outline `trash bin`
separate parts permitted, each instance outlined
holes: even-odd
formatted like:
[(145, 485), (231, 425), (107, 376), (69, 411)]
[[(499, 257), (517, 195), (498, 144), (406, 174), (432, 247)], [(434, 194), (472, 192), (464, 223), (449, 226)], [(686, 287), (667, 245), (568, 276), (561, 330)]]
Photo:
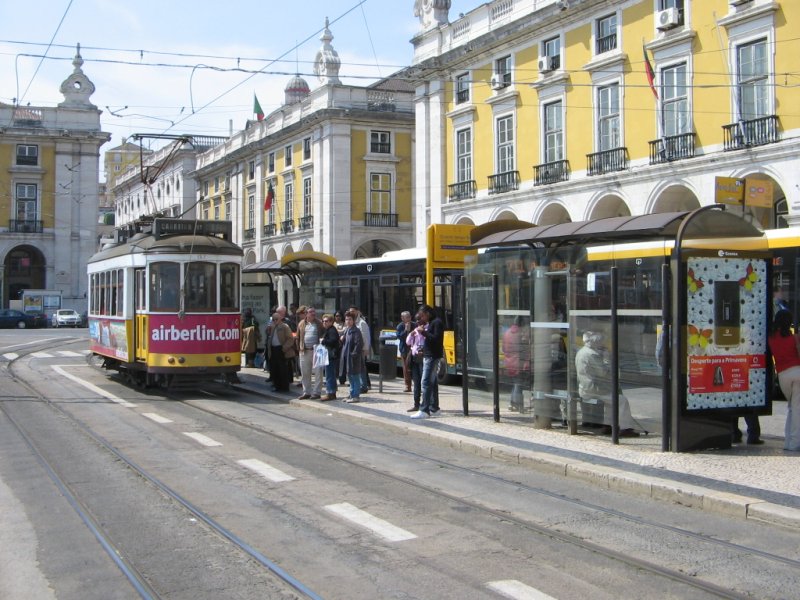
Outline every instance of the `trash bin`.
[(380, 341), (380, 377), (382, 381), (394, 380), (397, 376), (397, 371), (398, 341), (395, 332), (382, 332), (379, 339)]

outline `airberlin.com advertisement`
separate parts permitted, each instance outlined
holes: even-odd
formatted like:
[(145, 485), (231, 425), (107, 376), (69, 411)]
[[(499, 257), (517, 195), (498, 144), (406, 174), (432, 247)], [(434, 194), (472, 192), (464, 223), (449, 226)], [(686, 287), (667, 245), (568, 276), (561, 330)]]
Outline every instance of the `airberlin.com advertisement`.
[(240, 315), (229, 315), (187, 314), (180, 318), (173, 314), (157, 315), (152, 313), (149, 318), (150, 332), (149, 351), (157, 354), (178, 353), (188, 354), (236, 352), (240, 352)]
[(766, 402), (767, 354), (767, 321), (770, 300), (767, 291), (767, 261), (763, 258), (722, 250), (711, 256), (692, 256), (687, 263), (687, 373), (688, 379), (687, 410), (701, 410), (752, 407), (764, 407)]

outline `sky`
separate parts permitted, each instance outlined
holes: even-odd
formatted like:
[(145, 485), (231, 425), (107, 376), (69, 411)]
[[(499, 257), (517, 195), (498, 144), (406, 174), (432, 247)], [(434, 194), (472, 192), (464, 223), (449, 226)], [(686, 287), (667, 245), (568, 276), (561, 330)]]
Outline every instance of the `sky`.
[[(0, 9), (0, 102), (51, 108), (63, 100), (59, 85), (72, 73), (76, 46), (80, 42), (84, 73), (97, 88), (89, 100), (101, 110), (101, 127), (113, 137), (100, 151), (107, 151), (135, 133), (162, 133), (224, 136), (243, 129), (247, 119), (253, 118), (254, 94), (266, 115), (281, 106), (287, 81), (298, 71), (313, 89), (320, 84), (313, 72), (313, 61), (322, 44), (320, 37), (327, 16), (334, 39), (332, 43), (341, 60), (340, 78), (344, 84), (367, 85), (412, 63), (413, 49), (410, 41), (420, 25), (413, 13), (414, 0), (230, 0), (226, 1), (148, 0), (41, 0), (36, 3), (2, 1)], [(482, 4), (476, 0), (452, 0), (450, 21)]]

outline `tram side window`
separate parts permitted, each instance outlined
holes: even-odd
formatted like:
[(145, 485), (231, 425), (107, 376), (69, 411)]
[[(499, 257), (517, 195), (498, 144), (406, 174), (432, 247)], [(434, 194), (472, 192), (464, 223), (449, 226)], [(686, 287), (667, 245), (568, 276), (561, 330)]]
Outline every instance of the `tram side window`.
[(134, 273), (134, 278), (136, 283), (135, 287), (136, 291), (135, 307), (137, 311), (144, 311), (146, 308), (146, 275), (144, 269), (137, 269)]
[(150, 310), (156, 312), (177, 312), (179, 309), (179, 301), (180, 275), (179, 264), (172, 262), (155, 262), (150, 265), (149, 276), (149, 288)]
[(239, 293), (240, 289), (239, 276), (239, 265), (235, 263), (225, 263), (220, 265), (220, 310), (223, 312), (239, 312)]
[(186, 265), (185, 288), (185, 311), (190, 312), (216, 312), (217, 300), (217, 292), (216, 265), (212, 263), (200, 262), (194, 262)]

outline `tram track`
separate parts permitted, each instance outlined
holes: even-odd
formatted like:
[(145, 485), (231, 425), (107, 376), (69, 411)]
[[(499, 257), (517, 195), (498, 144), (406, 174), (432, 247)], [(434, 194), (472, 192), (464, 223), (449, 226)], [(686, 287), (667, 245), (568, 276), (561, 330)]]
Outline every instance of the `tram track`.
[[(174, 396), (180, 403), (231, 423), (319, 453), (337, 461), (412, 487), (422, 492), (473, 510), (478, 510), (499, 520), (512, 523), (535, 534), (567, 543), (619, 562), (689, 586), (721, 598), (741, 599), (753, 597), (702, 580), (678, 570), (664, 567), (647, 560), (621, 552), (547, 525), (541, 525), (511, 514), (506, 510), (494, 508), (421, 483), (417, 480), (379, 469), (367, 462), (341, 456), (316, 444), (308, 444), (291, 437), (237, 418), (195, 404), (190, 400), (181, 400)], [(656, 529), (733, 552), (800, 569), (800, 560), (775, 554), (761, 549), (709, 536), (679, 527), (629, 514), (618, 510), (544, 489), (436, 459), (372, 439), (336, 430), (337, 435), (344, 436), (355, 442), (386, 451), (415, 462), (458, 471), (488, 480), (495, 484), (507, 486), (514, 491), (525, 491), (646, 528)], [(331, 433), (332, 429), (321, 427), (283, 413), (248, 404), (251, 409), (309, 427), (317, 427)], [(257, 394), (265, 398), (275, 399), (265, 394)]]
[[(164, 396), (183, 405), (259, 434), (268, 435), (285, 442), (316, 452), (354, 468), (362, 469), (425, 493), (514, 525), (534, 534), (578, 547), (636, 569), (674, 581), (719, 598), (749, 598), (753, 596), (731, 590), (678, 570), (656, 564), (651, 561), (624, 553), (584, 539), (579, 536), (511, 514), (506, 510), (495, 508), (375, 467), (367, 462), (342, 456), (315, 444), (310, 444), (231, 415), (221, 413), (185, 398), (185, 393), (169, 393)], [(259, 405), (241, 402), (250, 409), (306, 427), (315, 427), (362, 444), (393, 453), (408, 460), (464, 472), (474, 477), (481, 477), (495, 484), (544, 496), (587, 510), (647, 527), (656, 528), (732, 551), (758, 557), (795, 568), (800, 567), (800, 561), (778, 555), (755, 548), (715, 538), (670, 525), (653, 521), (596, 504), (487, 473), (477, 471), (368, 438), (314, 424)], [(42, 398), (52, 408), (76, 423), (84, 433), (203, 522), (229, 542), (241, 548), (265, 567), (270, 568), (250, 552), (246, 543), (224, 528), (176, 492), (120, 452), (111, 444), (61, 408)], [(318, 597), (308, 590), (304, 597)], [(271, 395), (258, 395), (275, 400)]]
[[(60, 417), (69, 421), (76, 429), (119, 461), (128, 469), (146, 481), (224, 540), (259, 564), (284, 585), (294, 590), (292, 597), (319, 600), (323, 598), (233, 532), (146, 469), (142, 467), (79, 419), (48, 399), (15, 371), (15, 364), (40, 349), (25, 349), (19, 356), (8, 362), (7, 371), (14, 379), (16, 384), (30, 391), (25, 398), (46, 406)], [(32, 454), (75, 512), (84, 523), (106, 553), (120, 570), (141, 598), (148, 600), (161, 600), (162, 596), (126, 555), (123, 549), (124, 545), (114, 538), (93, 515), (91, 510), (74, 486), (69, 484), (66, 476), (62, 474), (36, 442), (28, 430), (7, 409), (4, 402), (0, 401), (0, 410), (24, 441)], [(75, 340), (68, 340), (62, 345), (68, 345)], [(53, 346), (49, 344), (48, 349), (52, 350)]]

